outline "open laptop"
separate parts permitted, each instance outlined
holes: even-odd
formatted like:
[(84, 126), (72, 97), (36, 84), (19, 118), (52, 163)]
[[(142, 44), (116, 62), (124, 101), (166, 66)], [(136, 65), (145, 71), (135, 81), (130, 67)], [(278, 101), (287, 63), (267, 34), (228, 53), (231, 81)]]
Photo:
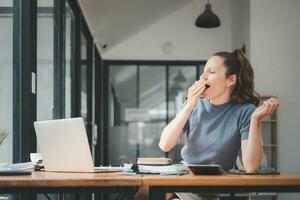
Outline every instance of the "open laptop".
[(46, 171), (67, 172), (105, 172), (122, 171), (122, 167), (108, 167), (94, 168), (93, 162), (90, 150), (86, 132), (84, 122), (82, 118), (72, 118), (70, 119), (64, 119), (44, 121), (38, 121), (34, 122), (34, 125), (40, 150), (41, 151), (44, 165)]

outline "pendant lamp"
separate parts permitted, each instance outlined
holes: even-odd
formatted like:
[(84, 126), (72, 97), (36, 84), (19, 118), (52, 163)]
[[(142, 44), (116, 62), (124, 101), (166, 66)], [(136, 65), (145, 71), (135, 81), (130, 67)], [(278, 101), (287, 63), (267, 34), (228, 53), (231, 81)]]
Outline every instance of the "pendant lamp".
[(203, 13), (198, 16), (195, 22), (195, 26), (201, 28), (212, 28), (219, 27), (221, 25), (220, 20), (218, 16), (212, 12), (211, 5), (208, 0), (206, 6), (205, 4), (205, 9)]

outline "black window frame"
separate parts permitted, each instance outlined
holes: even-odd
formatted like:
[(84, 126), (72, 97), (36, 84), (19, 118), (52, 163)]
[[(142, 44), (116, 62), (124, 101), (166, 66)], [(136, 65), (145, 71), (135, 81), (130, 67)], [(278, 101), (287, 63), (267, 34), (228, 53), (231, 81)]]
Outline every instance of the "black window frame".
[(53, 113), (53, 118), (56, 119), (65, 118), (65, 76), (66, 72), (65, 55), (65, 29), (66, 25), (65, 18), (65, 8), (66, 0), (54, 0), (54, 8), (53, 12), (54, 20), (54, 25), (53, 29), (54, 33), (53, 57), (54, 64), (53, 68), (54, 72), (53, 74), (54, 78), (53, 84), (53, 91), (54, 99), (53, 106), (54, 104)]
[(33, 123), (36, 119), (36, 95), (31, 92), (37, 89), (33, 88), (32, 81), (37, 81), (32, 78), (34, 73), (36, 77), (37, 67), (37, 44), (36, 46), (37, 38), (37, 0), (14, 0), (13, 3), (13, 137), (13, 162), (28, 162), (30, 153), (36, 152), (36, 138), (34, 130)]

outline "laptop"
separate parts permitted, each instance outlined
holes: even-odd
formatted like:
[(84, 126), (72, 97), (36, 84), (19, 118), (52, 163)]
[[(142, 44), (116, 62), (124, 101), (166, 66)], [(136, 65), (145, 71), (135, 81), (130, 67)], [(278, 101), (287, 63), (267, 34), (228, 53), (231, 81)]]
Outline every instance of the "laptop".
[(86, 132), (84, 123), (83, 118), (71, 118), (69, 119), (63, 119), (44, 121), (38, 121), (34, 122), (34, 126), (37, 137), (38, 144), (42, 155), (45, 171), (64, 172), (107, 172), (122, 171), (122, 167), (106, 167), (94, 168), (93, 162), (90, 150)]

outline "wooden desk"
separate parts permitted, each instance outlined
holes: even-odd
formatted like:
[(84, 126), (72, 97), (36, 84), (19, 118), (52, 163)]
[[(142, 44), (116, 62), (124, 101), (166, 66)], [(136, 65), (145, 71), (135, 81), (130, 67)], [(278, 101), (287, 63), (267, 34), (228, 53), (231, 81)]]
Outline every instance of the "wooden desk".
[(136, 175), (122, 175), (119, 173), (65, 173), (43, 172), (34, 172), (30, 176), (0, 176), (0, 193), (27, 193), (31, 194), (38, 193), (64, 193), (109, 192), (126, 193), (128, 198), (132, 200), (137, 188), (142, 185), (150, 187), (150, 198), (154, 200), (165, 199), (165, 192), (212, 192), (217, 193), (250, 192), (300, 192), (300, 174), (293, 173), (277, 175), (227, 175), (205, 176), (195, 176), (191, 174), (182, 176)]
[(110, 192), (125, 193), (131, 200), (138, 187), (142, 185), (142, 175), (123, 175), (119, 173), (66, 173), (44, 172), (33, 172), (32, 175), (18, 176), (0, 176), (0, 193), (42, 193), (46, 192), (51, 193), (66, 193), (73, 192), (77, 193), (86, 192)]
[[(150, 199), (161, 200), (165, 198), (165, 192), (201, 192), (224, 193), (228, 193), (255, 192), (300, 192), (300, 174), (284, 173), (280, 175), (227, 175), (205, 176), (195, 176), (191, 174), (186, 175), (182, 176), (156, 176), (152, 175), (143, 177), (143, 185), (146, 185), (150, 187)], [(231, 198), (234, 199), (234, 196)]]

